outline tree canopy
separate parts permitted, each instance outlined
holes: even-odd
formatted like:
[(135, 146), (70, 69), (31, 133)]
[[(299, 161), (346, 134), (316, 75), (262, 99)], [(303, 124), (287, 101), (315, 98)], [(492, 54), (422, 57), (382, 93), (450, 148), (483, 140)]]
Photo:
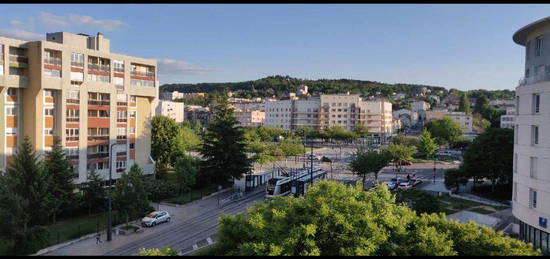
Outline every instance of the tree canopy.
[(369, 191), (362, 191), (360, 186), (346, 186), (340, 183), (329, 181), (321, 181), (308, 189), (304, 197), (280, 197), (256, 204), (249, 208), (247, 212), (234, 215), (221, 216), (218, 234), (219, 239), (211, 251), (216, 255), (310, 255), (335, 256), (363, 255), (386, 256), (399, 255), (404, 256), (413, 255), (422, 256), (445, 255), (474, 256), (495, 255), (541, 255), (540, 250), (535, 251), (530, 244), (509, 237), (488, 227), (480, 226), (472, 222), (465, 224), (446, 219), (444, 214), (429, 214), (425, 213), (418, 215), (404, 204), (396, 204), (395, 198), (384, 185), (379, 185)]
[(441, 145), (446, 144), (450, 144), (456, 141), (460, 140), (463, 133), (463, 130), (459, 123), (455, 121), (451, 118), (447, 116), (445, 116), (441, 119), (429, 121), (426, 125), (426, 129), (431, 133), (431, 136), (435, 138), (437, 143)]
[(433, 156), (438, 148), (436, 144), (434, 139), (431, 136), (430, 132), (424, 129), (419, 139), (418, 145), (417, 146), (419, 151), (423, 154), (428, 158)]
[(388, 165), (391, 160), (387, 153), (383, 152), (370, 151), (364, 152), (365, 151), (360, 151), (355, 154), (353, 159), (349, 165), (350, 170), (355, 173), (362, 177), (363, 183), (365, 183), (366, 179), (366, 175), (370, 173), (374, 173), (375, 179), (377, 179), (378, 174), (381, 169)]

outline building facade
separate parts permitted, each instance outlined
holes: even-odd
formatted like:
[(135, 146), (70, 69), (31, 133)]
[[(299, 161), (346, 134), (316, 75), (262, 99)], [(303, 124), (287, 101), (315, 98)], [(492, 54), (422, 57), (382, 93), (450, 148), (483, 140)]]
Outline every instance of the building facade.
[(446, 116), (449, 117), (455, 121), (460, 124), (460, 125), (463, 129), (463, 133), (469, 133), (473, 132), (473, 117), (463, 112), (451, 112), (446, 109), (435, 109), (426, 112), (426, 121), (437, 120), (442, 118)]
[(184, 103), (182, 102), (176, 102), (164, 100), (160, 100), (156, 103), (155, 114), (158, 115), (163, 115), (175, 120), (178, 124), (184, 121)]
[[(80, 34), (58, 32), (46, 34), (46, 41), (23, 41), (0, 37), (0, 125), (0, 169), (5, 169), (24, 136), (28, 136), (38, 155), (42, 155), (53, 147), (53, 137), (58, 136), (75, 171), (75, 182), (79, 183), (87, 181), (87, 171), (95, 169), (104, 179), (108, 179), (109, 169), (112, 165), (112, 178), (116, 179), (134, 163), (140, 165), (148, 175), (154, 172), (154, 163), (150, 157), (151, 135), (148, 124), (153, 113), (153, 101), (158, 98), (157, 64), (155, 60), (127, 56), (110, 52), (110, 41), (98, 33), (96, 37)], [(117, 144), (111, 153), (109, 148), (112, 144)], [(108, 161), (112, 157), (111, 165)]]
[(265, 111), (248, 109), (246, 110), (235, 109), (234, 114), (238, 121), (240, 126), (263, 126), (265, 119)]
[(500, 128), (507, 128), (514, 129), (515, 123), (515, 118), (516, 112), (515, 107), (510, 107), (506, 109), (506, 113), (505, 115), (501, 115), (500, 120)]
[(195, 105), (185, 105), (184, 109), (185, 111), (184, 119), (192, 123), (197, 123), (197, 122), (204, 126), (208, 125), (211, 122), (213, 118), (213, 114), (208, 107), (206, 107)]
[(357, 125), (362, 125), (367, 127), (370, 132), (379, 135), (391, 136), (393, 130), (392, 121), (392, 107), (390, 102), (382, 99), (376, 99), (364, 101), (359, 95), (342, 94), (338, 95), (321, 95), (318, 97), (312, 97), (306, 100), (288, 100), (270, 101), (266, 102), (266, 118), (265, 125), (277, 127), (289, 130), (293, 130), (299, 127), (309, 127), (318, 130), (325, 130), (334, 126), (339, 126), (349, 130), (354, 130)]
[(540, 248), (545, 254), (550, 254), (549, 243), (550, 229), (548, 225), (548, 219), (550, 219), (550, 192), (547, 188), (550, 184), (550, 174), (548, 170), (550, 165), (550, 22), (550, 16), (525, 26), (517, 31), (513, 36), (514, 42), (525, 47), (525, 77), (519, 81), (519, 85), (516, 89), (516, 112), (514, 133), (513, 192), (512, 213), (520, 222), (520, 239), (533, 243), (536, 248)]

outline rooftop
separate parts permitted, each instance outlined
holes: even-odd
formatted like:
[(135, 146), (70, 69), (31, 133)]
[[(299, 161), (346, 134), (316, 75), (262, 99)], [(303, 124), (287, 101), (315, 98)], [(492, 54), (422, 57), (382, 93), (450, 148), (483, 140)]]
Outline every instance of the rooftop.
[(537, 29), (541, 27), (546, 25), (550, 25), (550, 16), (538, 20), (527, 25), (521, 28), (513, 34), (513, 41), (518, 44), (524, 46), (525, 46), (526, 42), (527, 35)]

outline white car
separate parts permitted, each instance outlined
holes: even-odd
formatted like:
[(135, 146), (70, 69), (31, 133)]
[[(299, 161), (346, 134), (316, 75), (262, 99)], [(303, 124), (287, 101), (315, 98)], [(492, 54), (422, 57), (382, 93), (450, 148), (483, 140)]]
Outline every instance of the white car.
[(321, 157), (317, 155), (311, 154), (307, 157), (307, 160), (314, 160), (318, 161), (316, 160), (321, 160)]
[(407, 182), (403, 182), (399, 184), (397, 188), (397, 189), (402, 190), (407, 190), (411, 188), (413, 186), (409, 183)]
[(141, 222), (142, 226), (151, 227), (161, 223), (168, 222), (170, 222), (170, 214), (166, 211), (155, 211), (153, 212), (152, 212), (141, 220)]

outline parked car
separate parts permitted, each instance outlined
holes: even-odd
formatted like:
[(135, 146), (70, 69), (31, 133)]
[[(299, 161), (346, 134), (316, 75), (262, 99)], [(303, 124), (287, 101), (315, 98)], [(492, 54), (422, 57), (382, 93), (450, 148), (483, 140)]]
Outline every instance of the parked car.
[(410, 161), (402, 161), (398, 162), (398, 165), (407, 166), (413, 165), (412, 164), (412, 162)]
[(413, 178), (409, 180), (409, 184), (412, 184), (410, 185), (415, 186), (423, 182), (422, 181), (422, 180), (414, 178)]
[(407, 190), (411, 188), (413, 186), (408, 182), (402, 182), (401, 184), (400, 182), (397, 188), (397, 189), (402, 190)]
[(161, 223), (168, 222), (170, 221), (170, 214), (166, 211), (155, 211), (153, 212), (152, 212), (141, 220), (141, 224), (142, 226), (151, 227)]
[(403, 181), (404, 183), (404, 180), (399, 178), (393, 178), (388, 182), (385, 183), (388, 185), (388, 189), (392, 190), (396, 188), (398, 184), (402, 183)]
[(315, 161), (321, 160), (321, 157), (319, 155), (311, 154), (307, 157), (307, 160), (317, 160)]

